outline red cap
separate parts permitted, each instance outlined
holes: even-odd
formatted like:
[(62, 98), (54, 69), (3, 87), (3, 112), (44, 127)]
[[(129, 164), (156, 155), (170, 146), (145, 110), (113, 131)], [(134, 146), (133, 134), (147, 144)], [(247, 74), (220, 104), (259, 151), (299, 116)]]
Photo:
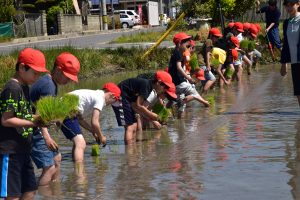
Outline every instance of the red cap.
[(234, 27), (238, 30), (236, 31), (243, 32), (244, 32), (243, 25), (241, 22), (235, 22)]
[(209, 34), (217, 37), (222, 37), (222, 34), (218, 28), (211, 28), (209, 32)]
[(156, 80), (163, 82), (164, 84), (170, 88), (170, 87), (174, 85), (172, 81), (172, 78), (170, 74), (164, 71), (157, 71), (155, 75)]
[(238, 60), (238, 51), (235, 49), (231, 49), (231, 52), (233, 60)]
[(229, 22), (231, 23), (228, 23), (227, 27), (229, 28), (233, 28), (235, 24), (234, 22)]
[(20, 53), (18, 59), (18, 63), (22, 63), (27, 66), (38, 72), (49, 72), (46, 68), (46, 62), (44, 54), (41, 51), (30, 48), (24, 48)]
[(182, 40), (189, 39), (191, 38), (191, 36), (186, 34), (187, 33), (181, 32), (176, 34), (175, 34), (173, 38), (173, 42), (176, 44), (180, 43)]
[(72, 80), (73, 81), (78, 82), (78, 78), (77, 76), (80, 70), (80, 63), (76, 57), (70, 53), (66, 52), (62, 53), (57, 57), (55, 61), (55, 65), (60, 69), (61, 69), (65, 76)]
[(239, 47), (239, 41), (237, 37), (233, 36), (232, 37), (231, 35), (230, 40), (236, 47)]
[(177, 97), (176, 92), (176, 88), (175, 84), (171, 84), (173, 85), (167, 89), (166, 92), (166, 93), (172, 97), (172, 98), (176, 99)]
[(200, 80), (205, 80), (204, 70), (203, 69), (199, 69), (197, 73), (195, 75), (196, 78)]
[(243, 24), (243, 30), (245, 31), (249, 29), (251, 25), (250, 23), (246, 22)]
[(190, 45), (193, 47), (195, 47), (195, 41), (194, 40), (190, 40)]
[(253, 25), (257, 26), (256, 27), (259, 33), (261, 29), (261, 28), (260, 24), (257, 23)]
[(249, 29), (250, 34), (255, 38), (256, 38), (259, 31), (258, 31), (257, 27), (253, 24), (252, 23)]
[(103, 86), (103, 90), (104, 89), (114, 94), (115, 98), (118, 100), (119, 100), (121, 95), (121, 91), (119, 87), (114, 83), (113, 82), (109, 82), (107, 83)]

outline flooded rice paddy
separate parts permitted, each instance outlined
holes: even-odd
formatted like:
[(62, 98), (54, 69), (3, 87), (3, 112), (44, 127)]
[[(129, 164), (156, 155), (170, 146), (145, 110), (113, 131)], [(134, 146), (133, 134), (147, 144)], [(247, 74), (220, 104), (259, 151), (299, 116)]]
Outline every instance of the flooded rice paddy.
[[(217, 87), (213, 93), (215, 97), (215, 104), (208, 109), (196, 103), (191, 103), (187, 108), (186, 116), (182, 119), (170, 119), (167, 127), (160, 130), (149, 130), (144, 132), (143, 140), (133, 145), (124, 145), (123, 138), (123, 127), (118, 127), (111, 107), (106, 108), (102, 114), (101, 123), (103, 131), (108, 137), (108, 145), (101, 149), (101, 155), (97, 157), (90, 156), (93, 139), (89, 133), (84, 134), (88, 144), (85, 155), (85, 161), (83, 165), (76, 165), (72, 162), (71, 155), (72, 143), (63, 137), (61, 133), (53, 133), (53, 137), (58, 141), (62, 155), (61, 174), (59, 180), (46, 187), (40, 187), (36, 199), (183, 199), (232, 200), (277, 200), (300, 199), (300, 109), (292, 91), (291, 76), (283, 78), (279, 75), (279, 66), (261, 66), (250, 77), (245, 74), (241, 83), (236, 83), (222, 91)], [(84, 81), (79, 85), (69, 87), (64, 90), (69, 90), (80, 87), (98, 89), (105, 81), (112, 81), (117, 82), (134, 74), (119, 75)]]

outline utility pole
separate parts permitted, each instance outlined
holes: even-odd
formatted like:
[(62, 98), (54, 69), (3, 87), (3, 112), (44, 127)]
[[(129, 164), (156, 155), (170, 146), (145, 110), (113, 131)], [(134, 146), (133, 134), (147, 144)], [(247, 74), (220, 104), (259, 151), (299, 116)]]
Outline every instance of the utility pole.
[(159, 10), (160, 16), (159, 14), (160, 18), (160, 25), (163, 26), (163, 9), (162, 0), (159, 0)]
[(99, 0), (99, 7), (98, 5), (99, 9), (99, 18), (100, 26), (100, 30), (103, 30), (103, 20), (102, 16), (103, 14), (101, 6), (101, 0)]
[(115, 29), (115, 24), (114, 15), (114, 11), (113, 0), (111, 0), (111, 13), (112, 27), (114, 31)]
[(102, 12), (103, 16), (102, 14), (103, 24), (103, 30), (108, 30), (108, 22), (107, 15), (106, 4), (106, 0), (102, 0)]
[(222, 13), (222, 9), (220, 0), (216, 0), (216, 5), (218, 10), (219, 10), (220, 19), (222, 31), (223, 35), (224, 33), (225, 27), (224, 22), (224, 18)]

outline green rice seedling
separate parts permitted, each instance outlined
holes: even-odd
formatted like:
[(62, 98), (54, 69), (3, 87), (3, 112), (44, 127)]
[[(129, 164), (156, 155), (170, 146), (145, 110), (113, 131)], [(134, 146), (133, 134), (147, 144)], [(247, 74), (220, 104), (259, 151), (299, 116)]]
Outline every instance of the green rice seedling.
[(194, 72), (199, 65), (197, 55), (195, 53), (191, 56), (191, 60), (189, 62), (192, 72), (193, 70)]
[(224, 73), (225, 78), (227, 79), (231, 79), (233, 75), (234, 71), (235, 70), (229, 67), (227, 67)]
[(211, 65), (215, 68), (217, 68), (218, 67), (220, 63), (218, 59), (214, 58), (212, 58), (211, 61)]
[(210, 105), (214, 105), (215, 104), (215, 100), (214, 96), (207, 96), (206, 99), (208, 101)]
[(100, 154), (100, 146), (97, 144), (93, 144), (92, 147), (91, 156), (99, 156)]
[(170, 110), (166, 108), (161, 104), (160, 103), (156, 103), (153, 107), (152, 111), (158, 115), (159, 121), (164, 122), (166, 122), (170, 116), (171, 114)]
[(240, 48), (244, 50), (248, 50), (248, 46), (250, 41), (248, 40), (242, 40), (240, 43)]
[(72, 116), (76, 115), (78, 109), (77, 108), (79, 103), (79, 99), (78, 96), (74, 95), (67, 94), (60, 98), (50, 96), (44, 97), (37, 102), (37, 112), (43, 124), (48, 124), (53, 121), (58, 121), (62, 122), (65, 118), (70, 117), (74, 117)]
[(249, 41), (248, 48), (249, 51), (253, 51), (256, 47), (256, 45), (255, 41)]

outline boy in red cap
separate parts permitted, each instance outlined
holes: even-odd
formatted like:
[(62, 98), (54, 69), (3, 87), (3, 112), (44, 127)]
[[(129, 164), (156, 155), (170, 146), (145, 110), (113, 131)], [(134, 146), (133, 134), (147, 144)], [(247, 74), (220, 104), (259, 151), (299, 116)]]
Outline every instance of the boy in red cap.
[(185, 109), (186, 105), (186, 103), (192, 100), (195, 100), (203, 104), (207, 107), (209, 105), (208, 101), (204, 100), (197, 91), (197, 90), (191, 85), (195, 83), (194, 79), (187, 74), (186, 74), (184, 70), (183, 59), (183, 52), (187, 49), (190, 44), (191, 36), (188, 35), (184, 33), (178, 33), (174, 35), (173, 41), (176, 46), (170, 59), (168, 71), (171, 75), (174, 83), (176, 87), (177, 100), (178, 112), (179, 119), (182, 115)]
[[(159, 121), (158, 115), (154, 113), (147, 108), (144, 103), (147, 99), (153, 90), (158, 96), (166, 92), (170, 87), (174, 86), (171, 75), (164, 71), (157, 71), (154, 76), (153, 80), (149, 80), (142, 78), (130, 78), (123, 81), (118, 85), (121, 90), (121, 104), (112, 106), (114, 110), (119, 127), (120, 126), (124, 126), (125, 130), (124, 139), (126, 144), (132, 143), (136, 141), (137, 128), (138, 128), (136, 117), (135, 115), (136, 113), (140, 115), (144, 118), (150, 121)], [(134, 108), (132, 107), (134, 103)]]
[[(31, 86), (30, 93), (31, 100), (34, 104), (41, 98), (47, 96), (57, 96), (58, 85), (64, 85), (72, 81), (78, 83), (78, 78), (77, 76), (80, 70), (80, 63), (76, 57), (70, 53), (64, 52), (57, 56), (51, 74), (47, 74), (41, 77), (36, 83)], [(56, 142), (52, 139), (47, 128), (39, 128), (34, 131), (32, 139), (32, 148), (31, 157), (38, 169), (42, 168), (43, 169), (38, 183), (40, 186), (49, 184), (51, 180), (52, 181), (56, 180), (59, 172), (61, 157), (60, 153), (58, 151), (58, 146)]]
[[(80, 126), (92, 133), (97, 142), (106, 145), (106, 138), (101, 129), (100, 122), (100, 116), (101, 112), (105, 106), (108, 106), (113, 104), (117, 104), (120, 99), (121, 91), (119, 87), (115, 84), (111, 82), (104, 84), (101, 90), (80, 89), (68, 93), (79, 97), (79, 103), (78, 108), (79, 112), (77, 116), (73, 118), (68, 118), (64, 120), (61, 126), (61, 130), (67, 139), (72, 140), (73, 145), (72, 153), (74, 162), (82, 163), (84, 159), (84, 151), (86, 147), (86, 143), (82, 134)], [(85, 120), (90, 118), (91, 119), (90, 123)]]
[(29, 96), (29, 85), (33, 84), (38, 78), (41, 72), (48, 72), (46, 68), (46, 63), (44, 55), (41, 51), (30, 48), (26, 48), (20, 52), (16, 66), (16, 73), (6, 84), (1, 92), (0, 103), (0, 114), (1, 118), (0, 125), (0, 154), (1, 180), (0, 195), (2, 198), (17, 199), (33, 199), (37, 188), (37, 184), (35, 178), (34, 169), (30, 158), (31, 144), (31, 136), (33, 132), (33, 127), (37, 127), (39, 123), (34, 121), (32, 109)]

